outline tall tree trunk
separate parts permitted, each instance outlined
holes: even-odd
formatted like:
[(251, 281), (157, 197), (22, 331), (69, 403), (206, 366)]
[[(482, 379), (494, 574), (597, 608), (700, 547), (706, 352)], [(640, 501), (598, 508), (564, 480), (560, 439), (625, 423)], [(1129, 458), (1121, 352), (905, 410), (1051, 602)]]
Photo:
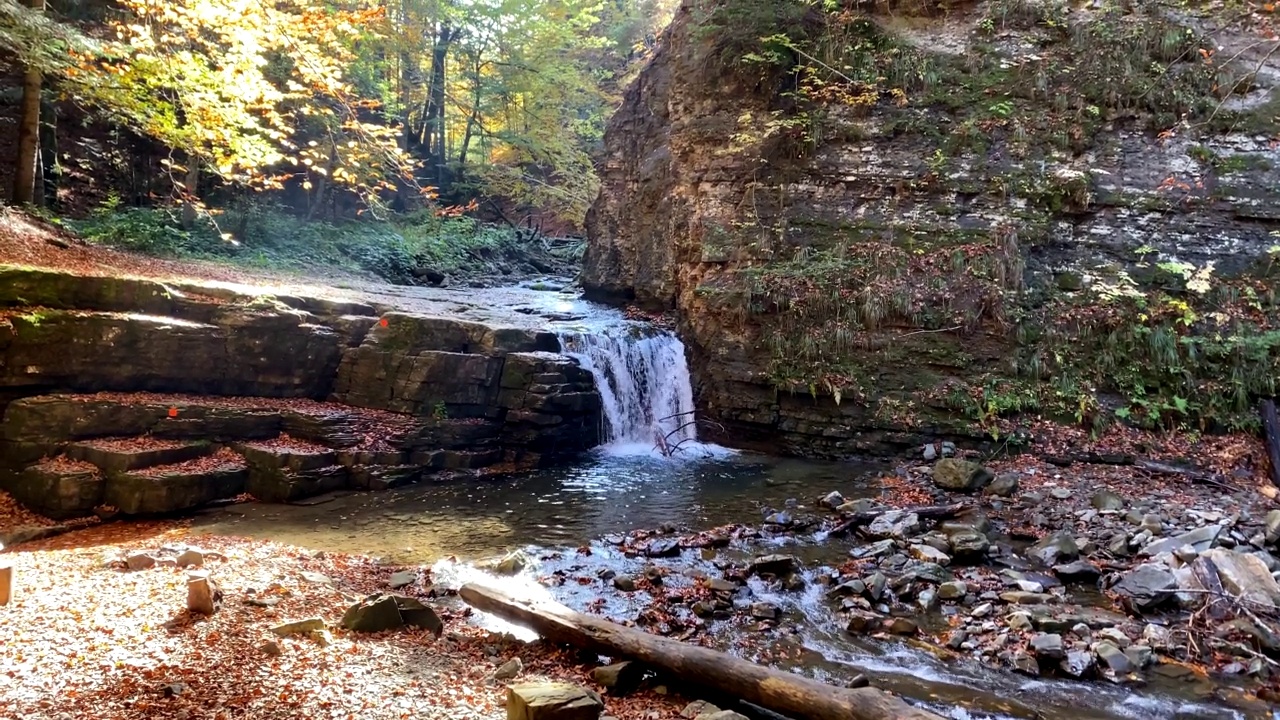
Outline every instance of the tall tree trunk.
[(429, 181), (439, 188), (443, 183), (443, 172), (446, 161), (445, 128), (445, 97), (446, 65), (449, 48), (457, 35), (456, 31), (447, 24), (442, 24), (433, 47), (431, 74), (421, 133), (419, 141), (424, 151), (429, 170)]
[(193, 154), (188, 157), (187, 173), (183, 183), (184, 189), (182, 200), (181, 226), (183, 230), (189, 231), (194, 229), (198, 215), (198, 189), (200, 162), (199, 158)]
[(54, 207), (57, 203), (58, 193), (61, 177), (61, 167), (58, 160), (57, 145), (57, 110), (52, 98), (52, 90), (46, 82), (41, 104), (41, 121), (38, 135), (40, 166), (40, 174), (42, 181), (42, 197), (37, 198), (43, 206)]
[[(37, 68), (28, 67), (24, 74), (18, 137), (18, 148), (12, 193), (14, 204), (29, 204), (35, 200), (36, 182), (36, 173), (39, 151), (39, 129), (42, 88), (43, 82), (41, 73)], [(45, 8), (45, 0), (25, 0), (25, 4), (34, 11), (43, 12)]]

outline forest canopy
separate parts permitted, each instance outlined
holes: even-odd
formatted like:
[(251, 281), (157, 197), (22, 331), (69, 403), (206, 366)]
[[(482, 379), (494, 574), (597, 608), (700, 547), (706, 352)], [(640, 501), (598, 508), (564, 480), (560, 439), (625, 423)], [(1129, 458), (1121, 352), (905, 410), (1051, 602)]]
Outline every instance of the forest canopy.
[(206, 195), (271, 191), (308, 216), (395, 209), (406, 212), (487, 198), (551, 212), (571, 225), (580, 222), (598, 187), (591, 160), (623, 82), (645, 58), (672, 11), (672, 0), (350, 0), (0, 0), (0, 53), (51, 99), (85, 113), (84, 121), (103, 124), (130, 137), (167, 172), (174, 198), (196, 207)]

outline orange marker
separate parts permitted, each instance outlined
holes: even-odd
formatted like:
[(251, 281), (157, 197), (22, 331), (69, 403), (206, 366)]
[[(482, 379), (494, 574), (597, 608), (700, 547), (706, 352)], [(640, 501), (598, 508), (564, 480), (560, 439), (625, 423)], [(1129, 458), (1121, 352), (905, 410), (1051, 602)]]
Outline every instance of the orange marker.
[(388, 319), (384, 318), (380, 320), (380, 325), (383, 327), (387, 327), (389, 324)]
[(178, 415), (178, 409), (175, 407), (170, 407), (168, 411), (168, 416), (171, 418), (176, 418)]

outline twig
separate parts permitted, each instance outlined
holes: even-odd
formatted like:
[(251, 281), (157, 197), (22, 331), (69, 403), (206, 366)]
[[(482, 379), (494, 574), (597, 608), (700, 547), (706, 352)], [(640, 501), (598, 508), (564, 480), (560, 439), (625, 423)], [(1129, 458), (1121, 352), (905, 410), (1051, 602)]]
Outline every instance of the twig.
[(950, 332), (963, 329), (963, 324), (948, 328), (928, 329), (917, 330), (897, 336), (900, 338), (914, 335), (927, 333)]

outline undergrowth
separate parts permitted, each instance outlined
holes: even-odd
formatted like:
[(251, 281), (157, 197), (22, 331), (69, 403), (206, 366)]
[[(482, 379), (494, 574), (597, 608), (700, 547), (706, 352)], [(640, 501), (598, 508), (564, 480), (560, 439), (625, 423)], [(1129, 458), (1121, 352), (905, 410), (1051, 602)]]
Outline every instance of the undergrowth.
[(428, 211), (387, 221), (359, 220), (340, 222), (304, 220), (276, 206), (259, 203), (245, 203), (217, 211), (213, 222), (200, 223), (192, 230), (181, 229), (177, 210), (163, 207), (122, 207), (117, 200), (109, 200), (85, 218), (59, 220), (89, 241), (106, 246), (164, 258), (214, 260), (242, 266), (299, 272), (321, 270), (368, 273), (395, 283), (414, 283), (425, 268), (447, 275), (485, 270), (489, 259), (520, 256), (522, 241), (512, 229), (487, 225), (467, 217), (437, 217)]

